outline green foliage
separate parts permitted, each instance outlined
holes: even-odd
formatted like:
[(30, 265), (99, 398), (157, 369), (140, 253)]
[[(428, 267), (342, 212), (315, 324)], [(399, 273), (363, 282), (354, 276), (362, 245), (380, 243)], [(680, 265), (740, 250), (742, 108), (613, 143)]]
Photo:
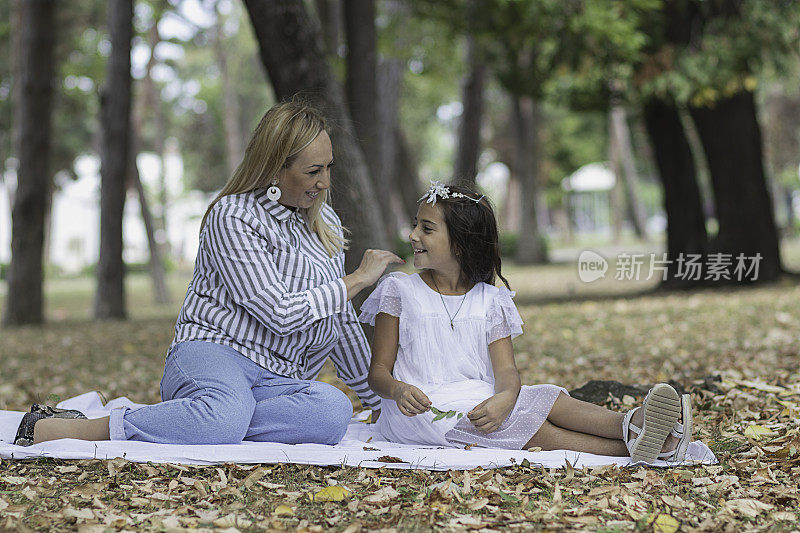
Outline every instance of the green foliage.
[[(638, 68), (637, 83), (643, 93), (670, 96), (681, 102), (688, 102), (695, 106), (711, 105), (715, 101), (743, 90), (754, 91), (758, 82), (755, 76), (765, 67), (786, 71), (795, 59), (800, 42), (800, 2), (764, 2), (760, 0), (742, 0), (727, 3), (694, 1), (682, 3), (674, 20), (670, 21), (662, 17), (655, 19), (657, 26), (648, 28), (655, 37), (648, 56)], [(692, 38), (674, 38), (675, 29), (669, 24), (695, 27)]]
[(432, 421), (435, 422), (447, 418), (447, 419), (457, 417), (457, 419), (461, 419), (464, 415), (464, 413), (458, 412), (454, 410), (446, 411), (442, 411), (432, 406), (431, 409), (435, 416)]

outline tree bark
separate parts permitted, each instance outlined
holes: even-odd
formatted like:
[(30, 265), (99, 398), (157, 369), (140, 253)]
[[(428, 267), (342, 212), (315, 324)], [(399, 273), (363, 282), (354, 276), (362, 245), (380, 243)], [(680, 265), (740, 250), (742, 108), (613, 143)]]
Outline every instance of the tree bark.
[(217, 9), (215, 26), (214, 49), (222, 83), (222, 93), (223, 125), (226, 142), (226, 158), (228, 175), (232, 176), (244, 156), (244, 144), (241, 134), (242, 129), (239, 123), (240, 110), (235, 88), (228, 69), (228, 59), (223, 40), (223, 24), (222, 15)]
[(378, 158), (380, 162), (375, 187), (379, 197), (389, 197), (389, 202), (383, 206), (384, 220), (390, 245), (394, 244), (398, 233), (399, 221), (407, 218), (404, 207), (404, 202), (395, 185), (399, 123), (399, 111), (400, 89), (404, 65), (403, 61), (393, 58), (385, 58), (378, 64), (377, 73), (377, 142)]
[(520, 191), (519, 199), (520, 219), (520, 230), (518, 235), (516, 261), (521, 264), (541, 264), (547, 262), (547, 255), (540, 229), (536, 209), (536, 197), (539, 193), (539, 178), (542, 152), (541, 145), (536, 127), (537, 116), (536, 103), (529, 97), (512, 95), (513, 109), (512, 117), (515, 134), (515, 174), (519, 177)]
[(160, 39), (157, 28), (159, 17), (155, 17), (150, 32), (149, 43), (151, 54), (142, 83), (142, 90), (136, 98), (132, 118), (127, 183), (135, 189), (139, 200), (141, 214), (145, 228), (150, 253), (149, 270), (153, 287), (154, 303), (164, 305), (170, 303), (162, 255), (163, 247), (157, 242), (156, 235), (157, 228), (143, 186), (136, 159), (141, 149), (141, 137), (143, 118), (148, 109), (152, 111), (155, 119), (155, 130), (154, 144), (161, 160), (160, 178), (161, 192), (165, 191), (164, 146), (163, 116), (160, 110), (155, 84), (151, 74), (155, 63), (154, 50)]
[(767, 187), (762, 156), (762, 141), (760, 128), (757, 119), (753, 92), (743, 91), (716, 102), (715, 107), (691, 107), (690, 112), (701, 140), (709, 165), (719, 227), (719, 232), (711, 242), (711, 252), (733, 254), (734, 263), (739, 253), (749, 258), (761, 255), (758, 278), (754, 280), (746, 279), (741, 281), (762, 282), (776, 280), (782, 272), (778, 239), (771, 198)]
[(473, 188), (476, 186), (476, 181), (481, 145), (480, 133), (484, 109), (484, 89), (486, 73), (486, 67), (479, 56), (473, 36), (467, 36), (467, 63), (469, 72), (462, 85), (462, 102), (463, 110), (458, 132), (458, 143), (453, 176), (456, 181), (461, 182)]
[(341, 0), (316, 0), (315, 3), (318, 17), (321, 23), (326, 53), (332, 56), (338, 56), (340, 41), (340, 29), (342, 22), (342, 11)]
[(705, 257), (708, 241), (702, 204), (702, 199), (696, 176), (694, 158), (677, 109), (674, 104), (661, 99), (653, 98), (644, 105), (644, 120), (654, 153), (659, 176), (664, 190), (664, 205), (667, 221), (667, 272), (667, 278), (661, 282), (664, 288), (687, 288), (701, 283), (678, 275), (677, 261), (679, 257), (697, 253)]
[(166, 283), (166, 277), (158, 243), (155, 238), (155, 227), (152, 215), (149, 207), (136, 162), (136, 153), (139, 150), (132, 150), (129, 165), (130, 181), (137, 193), (140, 204), (140, 209), (146, 232), (150, 254), (149, 268), (151, 279), (153, 283), (153, 291), (154, 301), (156, 304), (165, 305), (170, 303), (169, 292)]
[(404, 219), (409, 221), (417, 214), (418, 202), (422, 194), (420, 191), (418, 165), (407, 139), (399, 124), (397, 124), (395, 135), (397, 148), (395, 154), (396, 158), (394, 168), (395, 174), (393, 179), (394, 187), (402, 201)]
[(346, 271), (353, 271), (359, 264), (364, 251), (368, 248), (387, 248), (388, 245), (379, 208), (379, 202), (369, 177), (364, 157), (352, 126), (341, 88), (336, 81), (322, 51), (320, 30), (316, 20), (308, 15), (303, 0), (244, 0), (259, 43), (261, 58), (278, 99), (286, 99), (298, 93), (317, 107), (328, 119), (328, 130), (333, 143), (337, 169), (332, 189), (334, 205), (345, 226), (350, 230), (350, 249), (346, 256)]
[(383, 199), (381, 213), (386, 231), (387, 241), (390, 245), (394, 244), (397, 223), (391, 200), (391, 170), (390, 155), (387, 145), (393, 144), (394, 124), (391, 120), (396, 119), (396, 85), (388, 88), (394, 95), (386, 93), (379, 95), (378, 84), (380, 80), (383, 89), (387, 89), (386, 84), (394, 82), (391, 78), (394, 72), (382, 72), (380, 78), (376, 56), (375, 0), (344, 0), (344, 15), (347, 46), (345, 87), (348, 107), (358, 139), (364, 155), (375, 192)]
[(16, 46), (14, 52), (15, 93), (14, 98), (14, 144), (19, 163), (17, 171), (17, 184), (12, 211), (12, 256), (8, 274), (8, 289), (3, 320), (4, 325), (34, 324), (43, 322), (43, 252), (45, 228), (45, 213), (52, 184), (50, 166), (55, 34), (54, 18), (55, 4), (54, 0), (18, 0), (13, 3), (14, 17), (20, 23), (12, 26)]
[(622, 228), (625, 216), (625, 200), (623, 191), (622, 178), (623, 173), (617, 135), (613, 135), (613, 127), (609, 114), (609, 137), (608, 141), (609, 147), (609, 158), (610, 168), (615, 177), (615, 181), (613, 187), (609, 192), (609, 206), (612, 235), (612, 241), (616, 244), (620, 244), (622, 237)]
[(96, 319), (126, 318), (124, 282), (126, 268), (123, 259), (123, 230), (122, 226), (130, 148), (131, 69), (130, 54), (131, 49), (133, 9), (132, 0), (110, 0), (108, 6), (109, 27), (112, 49), (108, 62), (106, 83), (101, 92), (101, 196), (100, 251), (97, 269), (97, 291), (95, 296), (94, 315)]
[(619, 159), (622, 172), (618, 174), (624, 186), (628, 214), (632, 222), (635, 234), (642, 239), (646, 239), (646, 215), (639, 196), (637, 182), (637, 174), (625, 109), (616, 103), (610, 110), (611, 133), (616, 139)]

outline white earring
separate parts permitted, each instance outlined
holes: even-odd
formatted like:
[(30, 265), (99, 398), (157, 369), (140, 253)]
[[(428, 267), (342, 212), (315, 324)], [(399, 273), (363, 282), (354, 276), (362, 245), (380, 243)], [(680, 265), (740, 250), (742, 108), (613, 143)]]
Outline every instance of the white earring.
[(268, 189), (266, 195), (269, 200), (276, 201), (280, 199), (281, 195), (281, 190), (277, 186), (277, 182), (273, 182), (271, 186)]

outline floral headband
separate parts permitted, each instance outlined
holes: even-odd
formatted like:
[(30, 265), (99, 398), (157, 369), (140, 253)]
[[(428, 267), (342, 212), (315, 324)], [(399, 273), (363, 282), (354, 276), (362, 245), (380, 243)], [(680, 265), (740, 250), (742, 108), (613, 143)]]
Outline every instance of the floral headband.
[(451, 192), (448, 186), (444, 185), (439, 181), (432, 181), (428, 191), (417, 201), (421, 201), (427, 198), (426, 203), (429, 203), (433, 206), (435, 206), (437, 199), (460, 198), (464, 198), (472, 201), (478, 203), (485, 197), (482, 195), (476, 199), (458, 192)]

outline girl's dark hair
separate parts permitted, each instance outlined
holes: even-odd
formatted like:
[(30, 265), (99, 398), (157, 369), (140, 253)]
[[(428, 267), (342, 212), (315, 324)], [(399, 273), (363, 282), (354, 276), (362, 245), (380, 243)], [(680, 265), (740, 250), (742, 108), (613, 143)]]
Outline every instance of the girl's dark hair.
[(452, 250), (456, 256), (463, 274), (470, 283), (484, 282), (494, 286), (496, 277), (500, 278), (510, 291), (510, 286), (506, 278), (502, 276), (499, 236), (496, 220), (492, 206), (486, 197), (481, 198), (479, 202), (472, 201), (483, 196), (464, 186), (448, 185), (451, 193), (460, 193), (472, 199), (455, 197), (447, 198), (437, 197), (436, 205), (441, 207), (447, 227)]

